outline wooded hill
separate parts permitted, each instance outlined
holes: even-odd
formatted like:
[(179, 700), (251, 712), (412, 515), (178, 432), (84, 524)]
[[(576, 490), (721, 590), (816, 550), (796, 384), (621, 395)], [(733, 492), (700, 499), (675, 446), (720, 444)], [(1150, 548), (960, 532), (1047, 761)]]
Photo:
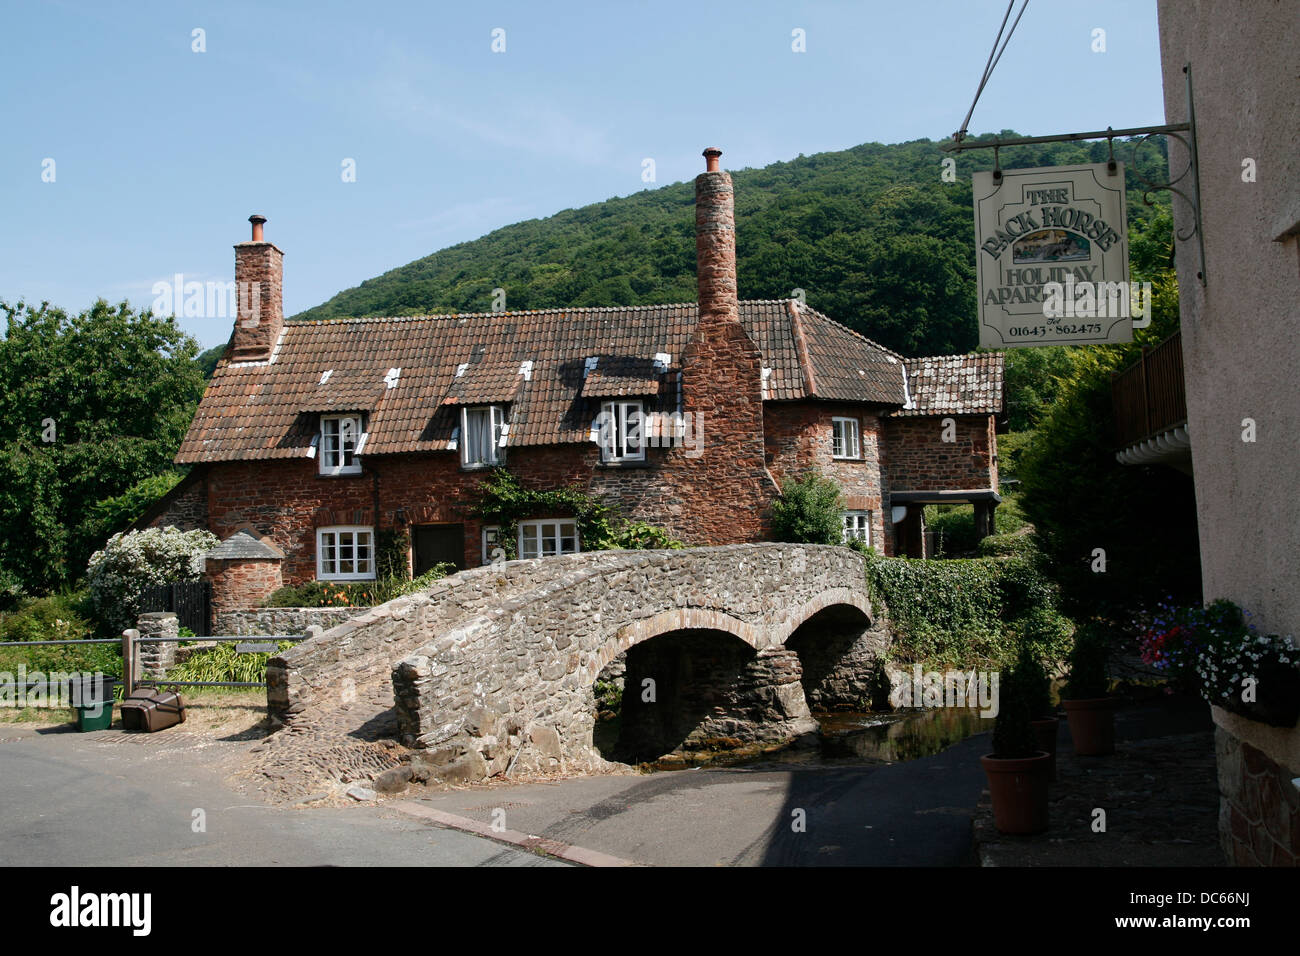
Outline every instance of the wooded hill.
[[(736, 188), (738, 281), (742, 299), (784, 298), (801, 287), (809, 304), (904, 356), (971, 351), (977, 342), (971, 173), (993, 167), (992, 149), (947, 155), (932, 140), (890, 145), (875, 143), (732, 173)], [(366, 281), (293, 318), (297, 320), (488, 311), (494, 287), (505, 288), (509, 310), (573, 306), (607, 306), (692, 301), (696, 298), (692, 183), (676, 183), (501, 228), (473, 241), (455, 245)], [(1105, 141), (1093, 143), (1049, 144), (1000, 150), (1003, 168), (1053, 166), (1107, 161)], [(1130, 225), (1152, 217), (1128, 160), (1132, 150), (1116, 142), (1116, 158), (1126, 163)], [(1163, 181), (1166, 163), (1161, 139), (1142, 149), (1143, 172), (1150, 180)], [(942, 182), (943, 159), (956, 158), (956, 182)], [(1155, 198), (1167, 209), (1167, 193)]]

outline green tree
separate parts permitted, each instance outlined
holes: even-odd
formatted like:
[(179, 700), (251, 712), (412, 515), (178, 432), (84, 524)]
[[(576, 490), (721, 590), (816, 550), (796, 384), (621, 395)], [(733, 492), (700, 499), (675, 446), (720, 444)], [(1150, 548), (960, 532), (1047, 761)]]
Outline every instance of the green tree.
[(772, 532), (775, 540), (785, 542), (823, 544), (843, 544), (842, 501), (839, 487), (833, 480), (813, 471), (796, 480), (788, 479), (782, 484), (782, 494), (772, 505)]
[(218, 362), (226, 349), (226, 344), (223, 343), (205, 351), (198, 355), (195, 360), (202, 372), (205, 379), (210, 379)]
[[(1134, 602), (1169, 595), (1192, 599), (1200, 595), (1200, 569), (1194, 491), (1191, 478), (1166, 466), (1127, 466), (1116, 461), (1111, 376), (1139, 359), (1142, 346), (1154, 346), (1178, 329), (1178, 289), (1173, 264), (1173, 224), (1167, 208), (1158, 208), (1132, 222), (1129, 233), (1132, 280), (1151, 283), (1150, 326), (1135, 330), (1133, 343), (1127, 345), (1013, 350), (1007, 371), (1010, 414), (1038, 425), (1023, 442), (1016, 471), (1022, 482), (1021, 507), (1037, 528), (1039, 544), (1074, 613), (1116, 613)], [(1094, 571), (1097, 548), (1105, 554), (1105, 571)], [(1024, 391), (1035, 389), (1034, 397), (1024, 398)], [(1040, 358), (1022, 353), (1047, 353)]]
[(203, 374), (194, 360), (198, 345), (176, 325), (175, 320), (132, 310), (127, 302), (113, 307), (101, 300), (75, 317), (45, 303), (38, 307), (0, 302), (6, 323), (0, 351), (0, 562), (30, 592), (48, 591), (79, 576), (91, 552), (103, 544), (103, 526), (94, 520), (96, 504), (121, 495), (144, 479), (170, 471), (175, 452), (187, 428), (203, 388)]
[(1036, 427), (1047, 409), (1055, 399), (1061, 379), (1073, 373), (1073, 362), (1069, 345), (1008, 349), (1005, 360), (1005, 387), (1008, 429), (1014, 432), (1030, 430)]
[(1060, 392), (1038, 428), (1033, 444), (1024, 452), (1019, 469), (1022, 507), (1037, 529), (1039, 543), (1074, 612), (1112, 613), (1143, 597), (1172, 594), (1183, 597), (1199, 593), (1199, 568), (1195, 504), (1191, 478), (1167, 467), (1123, 465), (1116, 461), (1110, 383), (1112, 373), (1128, 364), (1129, 350), (1080, 349), (1072, 376), (1062, 382)]
[[(744, 299), (785, 298), (796, 288), (804, 288), (809, 304), (870, 338), (907, 356), (970, 351), (977, 343), (971, 172), (992, 168), (991, 150), (960, 153), (956, 183), (942, 183), (939, 142), (919, 140), (890, 146), (875, 143), (735, 172), (738, 285)], [(693, 301), (696, 296), (692, 184), (678, 183), (509, 226), (394, 269), (297, 316), (301, 319), (488, 310), (493, 287), (505, 288), (509, 309), (631, 305)], [(1000, 150), (1004, 168), (1105, 162), (1106, 143), (1054, 143)], [(1169, 203), (1161, 193), (1156, 210), (1145, 206), (1129, 165), (1129, 221), (1140, 228)], [(1142, 167), (1153, 178), (1163, 170), (1164, 153), (1147, 148)], [(1025, 399), (1034, 410), (1052, 401), (1051, 388)]]

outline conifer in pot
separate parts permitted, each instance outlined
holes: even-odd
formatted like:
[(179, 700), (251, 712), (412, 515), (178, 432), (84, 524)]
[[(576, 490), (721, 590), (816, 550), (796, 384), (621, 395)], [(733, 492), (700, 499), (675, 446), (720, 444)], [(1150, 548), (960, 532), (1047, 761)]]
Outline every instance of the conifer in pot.
[(1012, 669), (1000, 683), (998, 709), (993, 735), (993, 752), (982, 757), (981, 762), (988, 781), (996, 828), (1002, 833), (1027, 834), (1040, 832), (1048, 828), (1048, 791), (1051, 755), (1039, 748), (1031, 719), (1031, 706), (1025, 683), (1025, 676)]
[(1109, 695), (1108, 663), (1110, 650), (1108, 637), (1102, 624), (1091, 620), (1077, 630), (1069, 661), (1069, 675), (1062, 695), (1075, 752), (1081, 755), (1106, 755), (1114, 752), (1114, 711), (1117, 701)]

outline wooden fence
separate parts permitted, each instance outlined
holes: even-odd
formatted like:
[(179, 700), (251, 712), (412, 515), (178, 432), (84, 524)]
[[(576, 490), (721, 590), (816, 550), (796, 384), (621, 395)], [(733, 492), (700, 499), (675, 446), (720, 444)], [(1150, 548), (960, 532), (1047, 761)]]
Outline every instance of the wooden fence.
[(205, 637), (211, 634), (211, 582), (204, 580), (200, 581), (178, 582), (148, 587), (140, 592), (140, 612), (174, 612), (178, 619), (178, 626), (189, 628), (196, 636)]
[(1185, 423), (1187, 419), (1181, 332), (1176, 332), (1155, 346), (1143, 349), (1141, 359), (1130, 367), (1112, 376), (1112, 398), (1118, 447), (1123, 448)]

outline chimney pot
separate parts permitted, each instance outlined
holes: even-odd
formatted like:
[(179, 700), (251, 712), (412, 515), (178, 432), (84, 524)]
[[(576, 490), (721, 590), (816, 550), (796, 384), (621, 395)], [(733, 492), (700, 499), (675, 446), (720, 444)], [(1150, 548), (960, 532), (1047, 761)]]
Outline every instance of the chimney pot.
[(267, 221), (266, 217), (258, 214), (254, 214), (249, 217), (249, 221), (252, 225), (252, 241), (257, 242), (264, 241), (263, 234), (263, 224)]
[(708, 147), (702, 152), (706, 159), (706, 171), (711, 172), (718, 171), (719, 168), (718, 161), (722, 153), (721, 149), (714, 147)]

